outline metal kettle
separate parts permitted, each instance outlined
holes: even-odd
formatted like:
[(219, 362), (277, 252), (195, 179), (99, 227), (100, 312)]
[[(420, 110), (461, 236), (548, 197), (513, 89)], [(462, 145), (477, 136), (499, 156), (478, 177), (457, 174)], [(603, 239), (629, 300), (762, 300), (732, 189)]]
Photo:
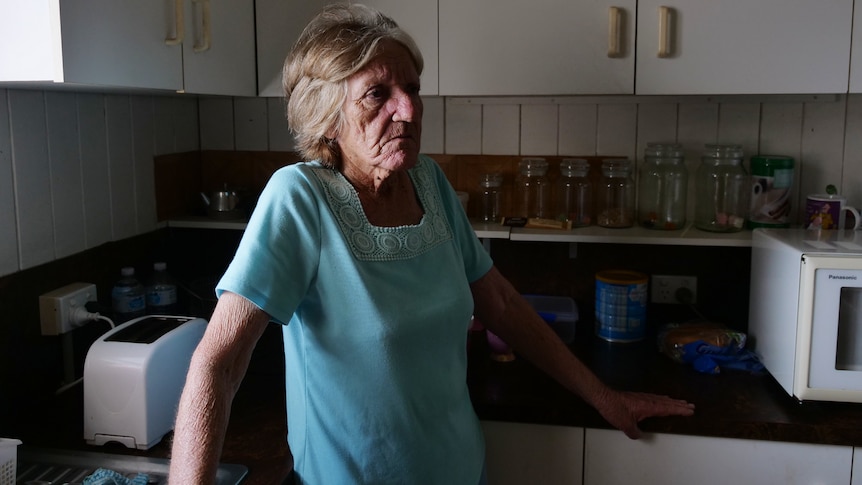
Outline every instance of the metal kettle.
[(209, 212), (214, 213), (228, 212), (236, 210), (239, 204), (240, 198), (237, 192), (233, 190), (229, 190), (225, 184), (224, 190), (214, 191), (209, 197), (203, 192), (199, 193), (207, 207)]

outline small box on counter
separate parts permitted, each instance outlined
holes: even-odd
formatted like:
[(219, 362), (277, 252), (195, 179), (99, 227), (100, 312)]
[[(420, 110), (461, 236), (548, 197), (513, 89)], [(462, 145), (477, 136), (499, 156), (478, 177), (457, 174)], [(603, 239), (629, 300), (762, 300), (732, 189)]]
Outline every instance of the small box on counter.
[(527, 223), (527, 218), (521, 217), (504, 217), (501, 222), (501, 225), (509, 227), (524, 227)]
[(538, 313), (558, 335), (564, 343), (569, 344), (573, 341), (575, 336), (576, 324), (579, 318), (577, 306), (574, 300), (569, 297), (550, 296), (525, 294), (524, 297)]
[(572, 230), (572, 221), (562, 221), (554, 219), (540, 218), (508, 217), (504, 217), (501, 224), (510, 227), (520, 227), (542, 229)]
[(550, 229), (567, 230), (571, 230), (572, 224), (570, 220), (562, 221), (554, 219), (540, 218), (528, 218), (525, 228)]

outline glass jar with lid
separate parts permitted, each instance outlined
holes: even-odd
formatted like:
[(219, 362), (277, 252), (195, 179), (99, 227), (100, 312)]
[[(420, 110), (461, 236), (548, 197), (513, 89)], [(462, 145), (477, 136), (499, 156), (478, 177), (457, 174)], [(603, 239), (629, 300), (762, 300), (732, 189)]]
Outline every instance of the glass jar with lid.
[(602, 176), (596, 188), (596, 222), (599, 226), (611, 228), (625, 228), (633, 226), (634, 219), (635, 184), (631, 174), (631, 161), (626, 159), (607, 159), (602, 162)]
[(688, 175), (684, 160), (684, 153), (681, 145), (668, 143), (648, 143), (645, 152), (645, 161), (639, 173), (638, 188), (638, 221), (643, 227), (662, 230), (672, 230), (684, 227), (686, 220), (686, 202), (688, 186)]
[(587, 160), (567, 158), (560, 162), (560, 175), (555, 185), (555, 189), (552, 194), (555, 201), (555, 218), (564, 221), (571, 221), (573, 227), (589, 226), (592, 222), (592, 184), (588, 177), (590, 166)]
[(742, 230), (749, 210), (749, 192), (751, 188), (749, 176), (743, 166), (743, 151), (741, 145), (727, 145), (707, 144), (705, 148), (696, 177), (695, 227), (702, 230), (714, 232), (736, 232)]
[(496, 172), (483, 174), (480, 178), (479, 184), (480, 198), (480, 211), (479, 220), (483, 222), (500, 222), (501, 216), (502, 180), (502, 175)]
[(529, 218), (548, 218), (550, 213), (550, 186), (547, 176), (548, 164), (545, 158), (523, 158), (519, 164), (519, 173), (515, 178), (513, 216)]

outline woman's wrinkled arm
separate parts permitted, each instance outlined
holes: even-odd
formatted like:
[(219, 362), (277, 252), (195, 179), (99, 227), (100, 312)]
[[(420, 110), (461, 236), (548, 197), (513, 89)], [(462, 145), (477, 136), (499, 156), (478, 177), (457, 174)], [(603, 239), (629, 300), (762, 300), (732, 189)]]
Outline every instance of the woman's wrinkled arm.
[(647, 417), (677, 415), (688, 416), (694, 413), (694, 405), (682, 400), (645, 393), (617, 391), (608, 387), (574, 355), (524, 298), (515, 289), (493, 266), (488, 273), (471, 285), (475, 305), (474, 312), (485, 327), (503, 339), (517, 352), (596, 409), (613, 426), (621, 430), (630, 438), (640, 437), (639, 422)]
[(230, 412), (232, 400), (244, 377), (254, 348), (270, 319), (269, 315), (241, 296), (225, 292), (220, 298), (202, 339), (193, 355), (183, 392), (180, 400), (174, 434), (169, 475), (170, 482), (175, 484), (214, 483)]

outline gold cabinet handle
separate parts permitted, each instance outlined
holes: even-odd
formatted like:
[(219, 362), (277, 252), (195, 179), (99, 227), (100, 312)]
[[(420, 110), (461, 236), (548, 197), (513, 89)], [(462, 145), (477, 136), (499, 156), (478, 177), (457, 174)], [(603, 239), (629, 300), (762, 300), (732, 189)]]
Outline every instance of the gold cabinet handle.
[(211, 40), (211, 28), (210, 5), (209, 0), (191, 0), (197, 4), (201, 4), (202, 12), (201, 18), (202, 30), (201, 43), (195, 42), (193, 49), (195, 53), (204, 52), (210, 48)]
[(174, 0), (174, 11), (175, 29), (174, 36), (170, 36), (166, 37), (165, 42), (168, 45), (177, 45), (182, 43), (184, 38), (184, 11), (183, 4), (184, 0)]
[(622, 10), (618, 7), (613, 6), (609, 8), (608, 41), (608, 49), (607, 56), (610, 58), (618, 58), (622, 57), (622, 33), (621, 29), (622, 15)]
[(660, 58), (668, 58), (672, 56), (671, 47), (671, 22), (672, 8), (665, 6), (661, 6), (659, 9), (659, 47), (657, 56)]

